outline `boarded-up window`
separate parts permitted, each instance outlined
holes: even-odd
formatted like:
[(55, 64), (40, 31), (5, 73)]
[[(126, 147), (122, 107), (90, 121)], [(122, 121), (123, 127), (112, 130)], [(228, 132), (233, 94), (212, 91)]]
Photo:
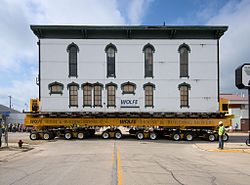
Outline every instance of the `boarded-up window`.
[(189, 93), (190, 85), (186, 83), (183, 83), (179, 85), (180, 95), (180, 107), (189, 107)]
[(63, 84), (62, 84), (58, 82), (54, 82), (50, 84), (49, 85), (50, 95), (53, 94), (61, 94), (62, 96), (63, 92)]
[(68, 86), (69, 88), (69, 106), (72, 107), (78, 107), (78, 87), (79, 89), (78, 85), (77, 85), (72, 84)]
[(94, 84), (94, 106), (97, 107), (99, 106), (100, 108), (102, 105), (102, 87), (104, 87), (100, 84), (96, 84), (95, 86)]
[(116, 105), (116, 85), (108, 85), (107, 88), (107, 106), (110, 107), (115, 107)]
[(91, 108), (92, 104), (92, 88), (91, 84), (86, 84), (82, 86), (83, 92), (83, 106), (90, 106)]
[(154, 107), (153, 95), (153, 91), (155, 87), (154, 84), (148, 83), (144, 85), (145, 97), (145, 107)]
[(130, 82), (125, 82), (127, 83), (123, 83), (121, 86), (122, 92), (122, 94), (135, 94), (136, 85), (135, 84)]

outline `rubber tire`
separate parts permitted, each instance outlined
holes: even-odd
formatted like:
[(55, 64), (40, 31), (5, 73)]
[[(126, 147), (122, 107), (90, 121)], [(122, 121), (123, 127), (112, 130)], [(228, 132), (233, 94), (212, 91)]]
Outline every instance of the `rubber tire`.
[(84, 132), (78, 132), (77, 135), (77, 139), (82, 140), (86, 137), (85, 136)]
[(207, 136), (207, 140), (211, 142), (217, 141), (215, 140), (217, 139), (215, 135), (215, 134), (208, 134)]
[(70, 132), (65, 132), (64, 137), (67, 141), (68, 140), (72, 139), (72, 133)]
[[(192, 141), (194, 139), (194, 135), (190, 132), (189, 132), (185, 134), (184, 137), (186, 141)], [(188, 137), (191, 136), (190, 138)]]
[(144, 138), (145, 137), (143, 132), (139, 131), (136, 133), (136, 138), (139, 140), (143, 140)]
[(51, 134), (48, 132), (44, 132), (43, 135), (43, 140), (50, 140), (51, 138)]
[[(226, 132), (225, 135), (223, 137), (223, 141), (226, 142), (229, 140), (229, 136)], [(226, 137), (226, 138), (225, 139), (225, 137)]]
[(102, 136), (103, 139), (109, 139), (110, 137), (110, 135), (108, 131), (104, 131), (101, 136)]
[[(37, 140), (38, 138), (38, 134), (36, 133), (30, 133), (30, 139), (33, 140)], [(34, 136), (36, 137), (31, 137)]]
[(246, 141), (246, 145), (249, 146), (250, 146), (250, 139), (247, 139)]
[(156, 140), (157, 138), (157, 134), (154, 132), (150, 132), (149, 134), (149, 138), (152, 140)]
[[(177, 141), (181, 140), (181, 136), (180, 133), (176, 133), (178, 132), (174, 133), (173, 132), (172, 136), (171, 136), (174, 141)], [(174, 137), (177, 136), (178, 135), (178, 137)]]
[[(120, 131), (116, 131), (114, 134), (114, 138), (117, 139), (121, 139), (122, 137), (122, 133)], [(120, 137), (117, 137), (118, 136)]]

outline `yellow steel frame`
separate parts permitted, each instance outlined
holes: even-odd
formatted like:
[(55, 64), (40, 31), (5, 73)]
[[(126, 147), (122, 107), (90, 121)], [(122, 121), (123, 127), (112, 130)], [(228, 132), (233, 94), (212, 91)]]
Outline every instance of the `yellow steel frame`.
[(68, 127), (72, 126), (93, 127), (97, 126), (101, 127), (108, 126), (115, 126), (138, 127), (153, 127), (157, 126), (170, 127), (178, 127), (182, 128), (193, 127), (212, 127), (216, 128), (219, 121), (223, 121), (226, 127), (231, 126), (231, 122), (232, 116), (227, 116), (223, 118), (37, 118), (30, 115), (26, 115), (24, 122), (25, 122), (25, 126), (32, 127), (58, 127), (63, 126)]

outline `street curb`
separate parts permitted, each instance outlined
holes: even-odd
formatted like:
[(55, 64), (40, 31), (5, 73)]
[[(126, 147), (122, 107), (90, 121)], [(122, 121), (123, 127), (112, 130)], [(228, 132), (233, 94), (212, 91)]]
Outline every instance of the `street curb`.
[(232, 149), (234, 148), (230, 149), (222, 149), (224, 150), (218, 149), (204, 149), (199, 146), (196, 144), (192, 145), (194, 146), (198, 149), (202, 151), (211, 152), (219, 152), (224, 153), (222, 152), (227, 153), (243, 153), (250, 154), (250, 150), (246, 149)]

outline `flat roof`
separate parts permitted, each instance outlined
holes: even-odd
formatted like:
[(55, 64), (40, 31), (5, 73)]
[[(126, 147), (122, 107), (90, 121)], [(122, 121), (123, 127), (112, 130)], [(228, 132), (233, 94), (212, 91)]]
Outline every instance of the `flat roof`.
[(224, 33), (228, 28), (228, 26), (101, 26), (79, 25), (31, 25), (30, 27), (34, 34), (40, 39), (46, 38), (63, 39), (219, 39)]

